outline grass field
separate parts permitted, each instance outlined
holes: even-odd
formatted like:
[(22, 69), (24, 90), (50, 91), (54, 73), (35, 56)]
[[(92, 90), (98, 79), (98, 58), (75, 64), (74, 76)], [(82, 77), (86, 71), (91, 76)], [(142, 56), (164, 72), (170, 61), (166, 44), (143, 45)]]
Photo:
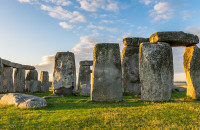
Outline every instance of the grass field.
[[(16, 107), (12, 106), (0, 106), (0, 129), (63, 129), (168, 129), (172, 128), (177, 129), (189, 129), (193, 128), (195, 129), (200, 128), (200, 101), (193, 101), (186, 98), (185, 92), (180, 92), (178, 93), (173, 93), (171, 101), (162, 103), (156, 102), (143, 102), (138, 98), (134, 98), (130, 96), (124, 96), (124, 101), (120, 102), (91, 102), (89, 97), (72, 96), (70, 97), (61, 97), (53, 99), (47, 99), (48, 107), (40, 109), (20, 109)], [(39, 93), (33, 94), (41, 97), (47, 95), (51, 95), (50, 91), (49, 93)]]

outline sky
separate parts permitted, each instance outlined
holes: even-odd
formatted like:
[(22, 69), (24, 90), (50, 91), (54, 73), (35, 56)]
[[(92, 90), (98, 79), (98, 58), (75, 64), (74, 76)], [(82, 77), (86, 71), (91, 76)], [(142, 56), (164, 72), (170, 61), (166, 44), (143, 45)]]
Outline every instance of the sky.
[[(93, 50), (95, 43), (100, 43), (104, 42), (108, 43), (112, 42), (120, 44), (120, 49), (123, 50), (123, 38), (128, 37), (149, 37), (154, 33), (160, 31), (182, 31), (200, 36), (200, 0), (120, 0), (0, 0), (0, 57), (17, 63), (33, 65), (37, 68), (38, 72), (43, 71), (49, 71), (50, 75), (50, 79), (52, 79), (54, 64), (54, 57), (57, 52), (71, 51), (75, 54), (76, 60), (76, 66), (78, 69), (80, 60), (92, 60), (93, 54)], [(184, 47), (174, 47), (173, 50), (174, 72), (175, 73), (174, 78), (175, 81), (185, 81), (186, 78), (184, 73), (183, 62)]]

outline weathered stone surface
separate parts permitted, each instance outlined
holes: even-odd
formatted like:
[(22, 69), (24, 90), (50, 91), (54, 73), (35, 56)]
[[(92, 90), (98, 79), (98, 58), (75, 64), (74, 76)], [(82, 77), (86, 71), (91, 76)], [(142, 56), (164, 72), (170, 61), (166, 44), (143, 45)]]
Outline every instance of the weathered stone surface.
[(128, 38), (124, 38), (123, 41), (125, 47), (130, 46), (139, 47), (140, 43), (145, 42), (149, 42), (149, 38), (135, 37), (126, 37)]
[(3, 59), (2, 58), (2, 62), (5, 67), (10, 67), (23, 69), (28, 70), (35, 70), (35, 67), (34, 66), (24, 65), (16, 63)]
[(55, 62), (53, 78), (53, 85), (54, 93), (57, 95), (66, 95), (64, 96), (72, 95), (74, 89), (76, 85), (76, 75), (75, 58), (74, 53), (70, 52), (57, 52), (56, 56), (55, 57)]
[(28, 81), (24, 82), (26, 83), (26, 88), (29, 93), (34, 93), (42, 91), (41, 90), (41, 82), (40, 81), (30, 80), (32, 81)]
[(190, 33), (185, 33), (181, 31), (170, 31), (166, 32), (157, 32), (151, 35), (149, 39), (151, 43), (160, 42), (165, 42), (170, 44), (170, 46), (188, 46), (193, 45), (199, 43), (199, 39), (197, 35), (189, 34)]
[(3, 96), (0, 100), (0, 104), (3, 105), (14, 105), (20, 108), (39, 108), (47, 106), (47, 103), (45, 99), (35, 96), (24, 94), (14, 93), (11, 93), (7, 94), (3, 95)]
[(4, 92), (3, 85), (3, 66), (1, 58), (0, 59), (0, 93), (3, 93)]
[(140, 95), (141, 93), (141, 86), (139, 76), (139, 48), (137, 47), (131, 46), (127, 46), (126, 48), (125, 46), (122, 52), (121, 60), (122, 66), (122, 85), (124, 93), (128, 95)]
[(141, 87), (141, 99), (145, 101), (169, 101), (171, 97), (171, 90), (173, 86), (173, 74), (174, 76), (173, 67), (173, 60), (172, 49), (168, 43), (153, 43), (145, 42), (141, 44), (140, 45), (140, 56), (139, 54), (140, 59), (139, 63), (140, 63), (139, 71), (140, 75)]
[(185, 50), (183, 58), (183, 64), (186, 75), (187, 85), (188, 85), (187, 88), (187, 96), (188, 96), (194, 99), (200, 99), (200, 49), (196, 46), (189, 46), (191, 47), (186, 47)]
[(40, 76), (41, 86), (41, 91), (46, 92), (44, 91), (49, 91), (49, 73), (46, 71), (42, 71)]
[(34, 80), (37, 81), (38, 79), (38, 74), (37, 70), (29, 70), (26, 77), (26, 81)]
[(4, 92), (13, 92), (14, 89), (13, 84), (13, 68), (11, 67), (4, 67), (3, 72), (3, 84)]
[(91, 84), (85, 84), (81, 85), (81, 96), (90, 96), (91, 88)]
[(179, 87), (175, 86), (172, 88), (172, 92), (186, 92), (187, 90), (187, 88), (183, 87)]
[(20, 69), (16, 68), (14, 71), (14, 92), (25, 92), (25, 70), (24, 69)]
[(80, 65), (79, 70), (78, 85), (76, 86), (78, 86), (77, 90), (81, 88), (79, 87), (84, 84), (91, 84), (90, 81), (91, 79), (90, 66), (84, 66)]
[(93, 61), (87, 60), (83, 61), (81, 61), (79, 62), (80, 66), (92, 66), (93, 65)]
[(121, 60), (120, 55), (119, 44), (113, 43), (98, 43), (100, 44), (96, 44), (94, 50), (94, 57), (92, 79), (91, 96), (91, 100), (94, 101), (121, 101), (122, 99), (122, 87)]

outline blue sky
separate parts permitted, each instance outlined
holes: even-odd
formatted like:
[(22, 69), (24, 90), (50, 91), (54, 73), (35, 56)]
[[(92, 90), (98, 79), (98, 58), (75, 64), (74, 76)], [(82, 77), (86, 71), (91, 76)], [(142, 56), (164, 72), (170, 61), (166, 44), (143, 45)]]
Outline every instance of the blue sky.
[[(51, 75), (53, 72), (53, 59), (56, 52), (65, 51), (71, 51), (75, 53), (77, 63), (82, 60), (92, 59), (93, 48), (95, 43), (100, 42), (116, 42), (120, 44), (121, 49), (123, 48), (122, 39), (129, 36), (134, 37), (148, 37), (152, 34), (158, 31), (183, 31), (193, 33), (200, 36), (200, 0), (116, 0), (0, 0), (0, 56), (5, 59), (24, 64), (31, 64), (37, 67), (38, 71), (45, 70), (49, 71)], [(175, 80), (185, 80), (185, 77), (182, 62), (182, 58), (184, 51), (184, 47), (177, 48), (173, 48), (174, 60)]]

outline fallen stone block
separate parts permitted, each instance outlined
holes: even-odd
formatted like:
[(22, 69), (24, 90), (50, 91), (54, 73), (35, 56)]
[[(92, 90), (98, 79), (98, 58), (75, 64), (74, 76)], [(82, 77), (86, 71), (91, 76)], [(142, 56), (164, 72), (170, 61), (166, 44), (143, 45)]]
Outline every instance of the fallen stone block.
[(24, 94), (14, 93), (10, 93), (8, 94), (4, 94), (0, 99), (0, 104), (3, 105), (14, 105), (20, 108), (39, 108), (47, 106), (47, 103), (45, 99), (35, 96)]

